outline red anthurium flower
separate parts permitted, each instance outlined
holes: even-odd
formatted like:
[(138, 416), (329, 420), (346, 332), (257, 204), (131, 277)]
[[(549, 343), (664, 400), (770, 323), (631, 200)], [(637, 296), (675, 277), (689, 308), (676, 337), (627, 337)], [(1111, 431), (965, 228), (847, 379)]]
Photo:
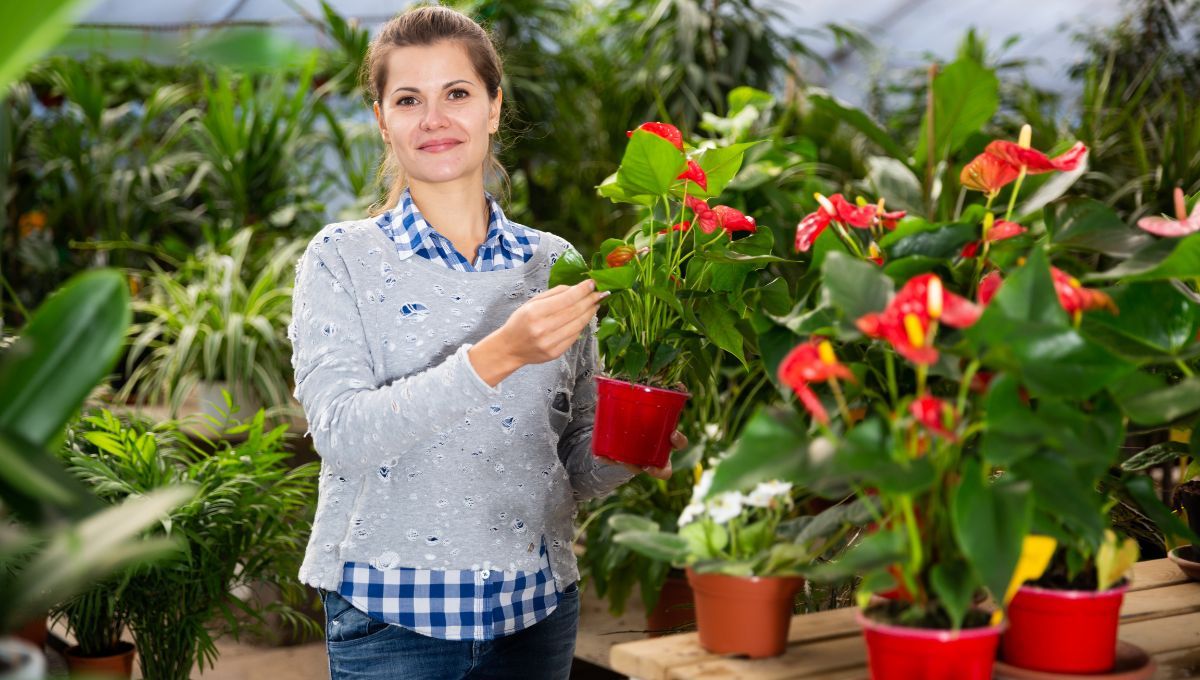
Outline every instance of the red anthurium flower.
[[(691, 221), (683, 221), (672, 226), (671, 231), (678, 231), (685, 232), (691, 228)], [(658, 232), (659, 235), (667, 234), (669, 230), (663, 229)]]
[(702, 190), (707, 190), (707, 179), (706, 174), (699, 164), (695, 160), (689, 159), (687, 162), (687, 169), (676, 178), (694, 182), (701, 187)]
[[(997, 220), (990, 228), (986, 230), (984, 238), (988, 243), (1004, 240), (1026, 232), (1028, 229), (1016, 223), (1003, 220)], [(965, 245), (960, 256), (964, 258), (969, 258), (973, 257), (977, 254), (980, 244), (978, 240)]]
[[(799, 252), (807, 252), (820, 234), (834, 220), (858, 228), (870, 228), (876, 220), (876, 207), (872, 205), (858, 206), (850, 203), (839, 193), (827, 198), (820, 194), (815, 194), (819, 204), (818, 210), (805, 216), (797, 226), (795, 241), (795, 249)], [(893, 229), (895, 221), (904, 216), (904, 212), (899, 212), (899, 216), (893, 219)], [(898, 213), (888, 213), (893, 216)]]
[(718, 225), (718, 217), (704, 200), (690, 196), (685, 196), (685, 205), (694, 212), (696, 225), (705, 233), (710, 233), (716, 229)]
[(950, 404), (936, 397), (926, 395), (915, 399), (910, 405), (910, 412), (919, 423), (930, 431), (953, 442), (957, 438), (952, 430), (957, 424), (957, 417)]
[(1005, 140), (995, 140), (986, 147), (984, 152), (1018, 169), (1024, 167), (1027, 174), (1037, 174), (1054, 171), (1071, 171), (1076, 169), (1087, 155), (1089, 149), (1081, 142), (1077, 142), (1068, 151), (1050, 159), (1043, 153), (1034, 149), (1023, 147), (1016, 143)]
[(627, 244), (615, 247), (606, 257), (606, 262), (609, 267), (620, 267), (625, 265), (635, 257), (636, 253), (636, 249), (632, 246)]
[(900, 211), (884, 212), (881, 210), (876, 214), (882, 226), (889, 230), (895, 230), (899, 220), (906, 216), (906, 211)]
[(929, 337), (930, 322), (935, 321), (957, 328), (964, 328), (976, 323), (981, 313), (981, 308), (963, 297), (944, 291), (940, 278), (930, 272), (910, 279), (882, 312), (866, 314), (855, 322), (859, 329), (869, 337), (880, 338), (890, 342), (902, 356), (915, 363), (927, 365), (936, 362), (938, 354)]
[(808, 383), (841, 379), (854, 381), (853, 373), (838, 361), (829, 342), (817, 337), (797, 346), (783, 359), (778, 370), (779, 379), (796, 393), (807, 410), (822, 424), (828, 424), (828, 414)]
[(712, 208), (712, 212), (716, 214), (717, 218), (717, 224), (730, 234), (737, 231), (743, 231), (756, 232), (756, 222), (754, 218), (746, 215), (734, 208), (723, 205), (718, 205)]
[(1000, 287), (1002, 280), (1000, 273), (997, 271), (992, 271), (980, 281), (978, 289), (978, 298), (981, 305), (987, 305)]
[(1137, 223), (1138, 227), (1148, 232), (1159, 236), (1170, 237), (1181, 237), (1200, 230), (1200, 200), (1194, 206), (1190, 216), (1186, 214), (1186, 206), (1184, 194), (1182, 188), (1176, 187), (1174, 191), (1174, 203), (1176, 219), (1158, 216), (1142, 218)]
[(868, 259), (877, 265), (882, 266), (884, 262), (884, 256), (882, 252), (874, 241), (872, 241), (869, 246), (868, 255)]
[(1112, 299), (1106, 294), (1097, 290), (1084, 288), (1077, 279), (1057, 268), (1051, 266), (1051, 272), (1054, 285), (1060, 303), (1068, 314), (1077, 319), (1082, 312), (1097, 309), (1105, 309), (1115, 314), (1119, 312)]
[[(656, 135), (670, 142), (680, 151), (684, 151), (682, 136), (681, 132), (674, 126), (669, 124), (658, 122), (648, 122), (642, 124), (638, 128)], [(627, 136), (632, 137), (634, 131), (627, 131)]]
[(1019, 174), (1019, 168), (1012, 165), (998, 157), (985, 152), (980, 154), (964, 167), (960, 175), (960, 182), (964, 188), (980, 191), (989, 194), (996, 194), (1005, 186), (1015, 180)]

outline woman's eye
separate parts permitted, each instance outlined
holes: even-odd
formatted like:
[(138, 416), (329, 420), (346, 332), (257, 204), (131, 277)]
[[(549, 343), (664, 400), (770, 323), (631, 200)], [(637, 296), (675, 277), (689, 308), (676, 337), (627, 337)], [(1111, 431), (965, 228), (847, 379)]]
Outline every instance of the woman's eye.
[(449, 94), (450, 99), (462, 99), (468, 97), (469, 93), (465, 90), (461, 89), (454, 89)]
[(409, 96), (401, 98), (396, 102), (397, 106), (411, 106), (416, 104), (416, 98)]

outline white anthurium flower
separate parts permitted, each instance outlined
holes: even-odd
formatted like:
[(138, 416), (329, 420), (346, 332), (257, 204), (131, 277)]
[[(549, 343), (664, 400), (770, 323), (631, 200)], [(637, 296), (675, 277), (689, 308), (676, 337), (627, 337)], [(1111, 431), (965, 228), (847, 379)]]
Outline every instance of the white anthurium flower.
[(811, 462), (815, 464), (820, 464), (826, 461), (834, 455), (836, 448), (833, 442), (826, 437), (822, 436), (813, 440), (809, 446), (808, 454)]
[(759, 483), (755, 488), (745, 499), (745, 504), (762, 508), (770, 507), (772, 500), (778, 497), (783, 497), (787, 500), (790, 500), (789, 495), (792, 487), (792, 483), (776, 480)]
[(701, 502), (708, 493), (711, 488), (715, 472), (715, 468), (710, 468), (703, 471), (699, 480), (694, 487), (691, 499), (692, 503)]
[(692, 522), (703, 513), (705, 508), (703, 504), (698, 502), (692, 502), (685, 507), (678, 519), (678, 526), (684, 526)]
[(736, 517), (741, 513), (745, 498), (741, 493), (734, 491), (722, 493), (708, 503), (708, 515), (719, 524), (723, 524)]

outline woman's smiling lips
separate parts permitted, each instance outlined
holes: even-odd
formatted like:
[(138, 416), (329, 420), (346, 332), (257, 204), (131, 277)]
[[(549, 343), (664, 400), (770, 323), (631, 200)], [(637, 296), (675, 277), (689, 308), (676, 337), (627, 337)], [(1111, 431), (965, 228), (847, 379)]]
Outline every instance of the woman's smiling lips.
[(439, 153), (453, 148), (462, 143), (460, 140), (448, 138), (436, 139), (425, 143), (417, 148), (421, 151), (432, 153)]

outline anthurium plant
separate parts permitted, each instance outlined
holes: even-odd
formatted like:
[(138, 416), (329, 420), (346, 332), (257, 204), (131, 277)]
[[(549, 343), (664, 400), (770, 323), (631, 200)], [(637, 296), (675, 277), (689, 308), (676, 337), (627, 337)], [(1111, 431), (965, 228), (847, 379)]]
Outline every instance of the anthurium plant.
[[(991, 617), (972, 607), (986, 593), (1002, 608), (1016, 581), (1041, 576), (1043, 569), (1017, 569), (1029, 547), (1059, 546), (1059, 561), (1074, 579), (1088, 573), (1093, 588), (1121, 579), (1136, 553), (1130, 541), (1113, 533), (1108, 509), (1126, 500), (1168, 533), (1184, 535), (1188, 530), (1157, 501), (1150, 478), (1121, 471), (1117, 455), (1128, 428), (1196, 418), (1200, 402), (1176, 409), (1164, 398), (1191, 380), (1199, 319), (1189, 236), (1167, 244), (1116, 218), (1100, 202), (1063, 198), (1022, 216), (1015, 209), (1020, 184), (1028, 174), (1080, 171), (1087, 151), (1078, 144), (1055, 156), (1031, 149), (1025, 132), (1017, 142), (997, 140), (962, 170), (962, 186), (984, 192), (984, 203), (965, 206), (953, 222), (936, 222), (887, 212), (885, 202), (821, 197), (819, 210), (797, 225), (796, 249), (811, 250), (821, 278), (808, 303), (775, 320), (798, 335), (796, 346), (778, 365), (778, 378), (797, 399), (800, 409), (759, 411), (733, 452), (717, 470), (709, 495), (714, 498), (766, 473), (834, 499), (853, 492), (872, 513), (872, 528), (840, 559), (805, 570), (813, 579), (839, 579), (862, 574), (861, 596), (888, 594), (893, 602), (872, 610), (877, 617), (904, 625), (955, 629), (989, 624)], [(992, 211), (994, 201), (1006, 198), (1003, 217)]]
[(750, 305), (765, 304), (782, 313), (791, 308), (786, 286), (782, 278), (760, 287), (753, 273), (782, 258), (772, 255), (773, 232), (736, 208), (715, 202), (741, 166), (744, 152), (753, 142), (696, 148), (686, 144), (680, 131), (670, 124), (650, 122), (630, 132), (630, 139), (618, 171), (598, 187), (601, 194), (616, 202), (642, 206), (639, 222), (625, 237), (606, 239), (588, 264), (576, 250), (562, 254), (551, 270), (550, 285), (573, 284), (590, 276), (599, 290), (614, 291), (606, 301), (608, 309), (597, 334), (608, 372), (617, 379), (663, 387), (676, 387), (691, 362), (712, 363), (702, 349), (709, 343), (747, 363), (746, 338), (754, 337), (745, 320)]

